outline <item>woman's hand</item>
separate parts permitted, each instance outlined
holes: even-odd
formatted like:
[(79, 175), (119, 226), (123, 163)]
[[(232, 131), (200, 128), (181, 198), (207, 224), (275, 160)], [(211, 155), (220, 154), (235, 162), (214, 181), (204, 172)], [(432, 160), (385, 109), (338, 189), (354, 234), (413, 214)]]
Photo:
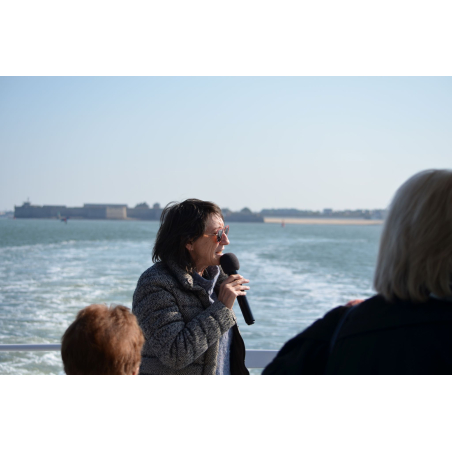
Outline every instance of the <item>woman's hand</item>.
[(249, 287), (242, 284), (249, 283), (249, 280), (245, 279), (240, 275), (236, 274), (237, 275), (231, 275), (221, 284), (219, 292), (218, 299), (220, 301), (227, 307), (231, 310), (237, 296), (246, 294), (245, 290), (249, 290)]
[(352, 307), (363, 302), (365, 300), (363, 299), (354, 299), (356, 300), (352, 300), (345, 304), (346, 307)]

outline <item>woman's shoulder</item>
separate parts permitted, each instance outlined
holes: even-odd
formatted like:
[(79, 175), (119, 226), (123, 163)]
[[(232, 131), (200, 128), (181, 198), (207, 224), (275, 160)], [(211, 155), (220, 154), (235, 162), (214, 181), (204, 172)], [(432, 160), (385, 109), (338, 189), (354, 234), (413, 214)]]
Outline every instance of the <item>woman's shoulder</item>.
[(171, 293), (174, 291), (174, 287), (178, 284), (176, 280), (164, 263), (160, 262), (159, 261), (142, 273), (142, 274), (138, 280), (133, 296), (133, 306), (136, 310), (137, 305), (150, 296), (156, 296), (160, 297), (162, 293)]
[(169, 269), (167, 265), (162, 262), (157, 262), (142, 273), (138, 281), (138, 285), (145, 282), (148, 283), (151, 281), (155, 281), (156, 282), (161, 280), (164, 281), (171, 281), (175, 279)]
[(193, 277), (173, 262), (157, 262), (143, 273), (138, 280), (137, 287), (148, 286), (160, 287), (162, 288), (177, 287), (187, 289), (193, 288)]

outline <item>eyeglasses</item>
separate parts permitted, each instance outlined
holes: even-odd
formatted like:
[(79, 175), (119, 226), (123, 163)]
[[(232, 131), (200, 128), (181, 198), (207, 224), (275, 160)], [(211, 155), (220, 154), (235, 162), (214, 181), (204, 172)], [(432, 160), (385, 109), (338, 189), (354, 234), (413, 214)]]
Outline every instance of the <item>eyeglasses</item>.
[(225, 226), (224, 228), (217, 231), (216, 233), (212, 234), (203, 234), (203, 236), (216, 236), (216, 238), (217, 242), (221, 242), (224, 233), (227, 236), (229, 233), (229, 226)]

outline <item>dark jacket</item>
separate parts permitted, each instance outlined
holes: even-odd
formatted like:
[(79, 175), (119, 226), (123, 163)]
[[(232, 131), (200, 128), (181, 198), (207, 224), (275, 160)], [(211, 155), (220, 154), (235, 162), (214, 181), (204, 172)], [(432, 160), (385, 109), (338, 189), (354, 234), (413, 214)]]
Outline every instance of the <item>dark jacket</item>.
[[(234, 331), (231, 347), (230, 369), (232, 374), (249, 374), (244, 362), (245, 358), (245, 346), (237, 327), (235, 313), (219, 301), (211, 303), (207, 292), (193, 280), (192, 276), (172, 262), (166, 264), (159, 262), (144, 272), (139, 279), (133, 297), (132, 311), (136, 316), (145, 337), (145, 343), (142, 350), (142, 360), (139, 374), (177, 374), (186, 375), (215, 374), (220, 337), (232, 327)], [(219, 286), (228, 277), (221, 271), (214, 290), (218, 293)]]
[[(286, 343), (272, 362), (264, 369), (263, 374), (447, 374), (452, 374), (452, 302), (430, 298), (425, 303), (397, 300), (390, 303), (381, 296), (375, 296), (352, 308), (341, 306), (332, 310), (301, 333)], [(347, 311), (348, 314), (338, 330), (339, 323)], [(334, 333), (338, 335), (332, 344)]]

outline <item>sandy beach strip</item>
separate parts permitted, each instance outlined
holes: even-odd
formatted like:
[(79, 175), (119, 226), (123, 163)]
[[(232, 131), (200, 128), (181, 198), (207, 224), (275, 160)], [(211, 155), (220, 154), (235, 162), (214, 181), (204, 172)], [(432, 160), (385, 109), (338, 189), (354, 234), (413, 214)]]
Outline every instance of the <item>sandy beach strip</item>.
[(268, 217), (264, 217), (264, 223), (277, 223), (281, 224), (283, 221), (287, 224), (314, 224), (318, 225), (322, 224), (337, 225), (369, 225), (382, 224), (384, 220), (369, 220), (357, 218), (352, 219), (332, 218), (284, 218)]

